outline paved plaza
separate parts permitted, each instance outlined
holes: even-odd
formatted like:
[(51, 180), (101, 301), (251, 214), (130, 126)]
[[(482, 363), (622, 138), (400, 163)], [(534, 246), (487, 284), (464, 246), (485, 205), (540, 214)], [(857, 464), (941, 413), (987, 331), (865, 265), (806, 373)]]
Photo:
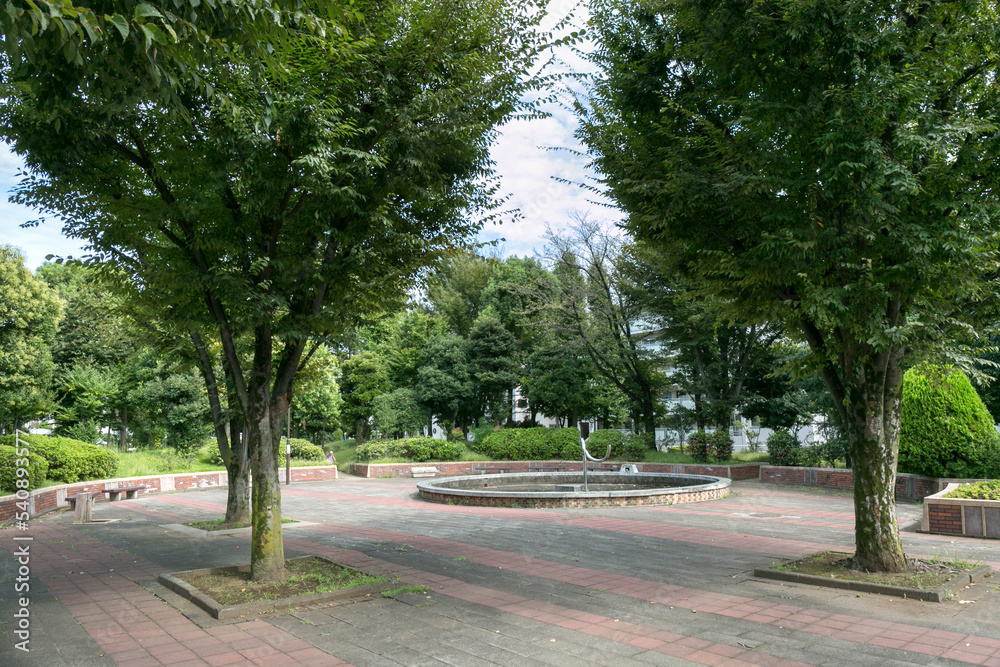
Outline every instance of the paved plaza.
[[(396, 576), (403, 583), (432, 587), (431, 593), (367, 598), (219, 622), (154, 582), (159, 573), (249, 562), (249, 535), (193, 537), (164, 526), (224, 515), (225, 488), (159, 495), (95, 506), (94, 518), (118, 521), (77, 527), (67, 512), (34, 518), (30, 526), (30, 654), (16, 650), (15, 624), (16, 532), (0, 530), (0, 665), (358, 665), (566, 665), (574, 667), (593, 665), (1000, 665), (1000, 577), (964, 589), (955, 601), (932, 603), (754, 579), (752, 569), (823, 549), (850, 550), (854, 539), (851, 497), (817, 489), (796, 489), (752, 482), (735, 482), (733, 495), (723, 500), (667, 507), (571, 510), (499, 509), (432, 504), (419, 500), (414, 479), (343, 479), (284, 487), (283, 514), (314, 524), (285, 529), (286, 556), (319, 554), (366, 570)], [(1000, 542), (917, 534), (922, 507), (902, 502), (898, 511), (907, 555), (972, 558), (1000, 569)]]

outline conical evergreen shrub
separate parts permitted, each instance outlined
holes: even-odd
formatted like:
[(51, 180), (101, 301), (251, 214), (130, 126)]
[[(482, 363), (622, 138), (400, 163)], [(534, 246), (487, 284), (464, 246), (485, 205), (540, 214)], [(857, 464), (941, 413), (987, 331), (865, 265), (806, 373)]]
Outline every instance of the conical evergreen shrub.
[(995, 476), (1000, 448), (1000, 438), (990, 414), (965, 374), (948, 366), (937, 366), (926, 364), (908, 370), (904, 375), (899, 460), (899, 471), (935, 477), (958, 478), (978, 478)]

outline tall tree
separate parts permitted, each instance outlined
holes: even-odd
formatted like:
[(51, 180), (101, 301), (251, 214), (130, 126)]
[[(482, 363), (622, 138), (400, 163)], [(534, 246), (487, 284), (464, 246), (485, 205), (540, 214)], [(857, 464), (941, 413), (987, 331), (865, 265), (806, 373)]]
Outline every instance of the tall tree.
[(453, 334), (442, 334), (430, 340), (423, 352), (422, 364), (418, 370), (418, 381), (416, 389), (419, 402), (444, 426), (449, 436), (452, 428), (459, 427), (466, 433), (473, 420), (478, 416), (479, 403), (476, 399), (469, 340)]
[(346, 426), (354, 429), (356, 445), (360, 445), (368, 434), (371, 420), (375, 413), (375, 401), (379, 396), (388, 393), (390, 389), (383, 362), (371, 352), (364, 351), (352, 356), (341, 364), (341, 374), (340, 388), (343, 401), (342, 414)]
[(544, 307), (550, 312), (549, 325), (563, 333), (589, 356), (596, 372), (628, 399), (630, 415), (634, 423), (648, 433), (654, 433), (657, 415), (662, 411), (661, 395), (667, 381), (661, 371), (661, 349), (654, 341), (653, 330), (647, 316), (645, 300), (636, 289), (628, 268), (630, 250), (621, 238), (594, 221), (579, 216), (570, 232), (562, 235), (550, 233), (548, 251), (553, 264), (554, 280), (545, 280), (539, 288), (549, 291)]
[[(212, 328), (221, 343), (224, 363), (245, 421), (253, 481), (252, 579), (276, 579), (284, 576), (277, 441), (309, 338), (334, 333), (404, 293), (419, 271), (447, 249), (461, 244), (496, 205), (488, 151), (495, 127), (523, 108), (523, 94), (539, 82), (528, 73), (545, 39), (536, 28), (542, 4), (426, 0), (386, 3), (331, 0), (206, 4), (193, 0), (126, 4), (121, 15), (44, 1), (4, 13), (4, 45), (7, 50), (1, 133), (25, 159), (30, 175), (18, 188), (17, 199), (66, 219), (66, 232), (90, 242), (95, 261), (114, 263), (137, 283), (173, 293), (169, 316)], [(243, 363), (235, 341), (244, 334), (253, 341), (252, 363)]]
[(656, 337), (670, 354), (673, 367), (671, 380), (677, 383), (681, 393), (694, 397), (698, 428), (704, 428), (706, 419), (719, 428), (730, 428), (735, 410), (747, 402), (753, 381), (776, 370), (776, 360), (771, 348), (783, 336), (781, 327), (771, 323), (760, 323), (734, 320), (717, 298), (703, 293), (698, 284), (677, 275), (662, 254), (655, 257), (640, 248), (629, 254), (632, 260), (627, 269), (631, 275), (630, 283), (636, 291), (636, 299), (646, 299), (649, 321), (656, 326)]
[(495, 268), (496, 262), (466, 250), (452, 253), (442, 262), (429, 277), (427, 283), (427, 299), (433, 313), (443, 316), (447, 319), (451, 332), (464, 337), (469, 335), (484, 306), (483, 294), (489, 284)]
[(587, 106), (580, 106), (581, 134), (612, 197), (628, 214), (627, 227), (652, 249), (680, 254), (686, 271), (704, 282), (743, 318), (781, 320), (810, 346), (808, 369), (820, 372), (835, 405), (853, 456), (857, 566), (870, 570), (899, 572), (907, 567), (895, 518), (894, 483), (897, 463), (902, 375), (907, 360), (946, 351), (950, 340), (986, 309), (995, 269), (996, 235), (1000, 213), (996, 189), (1000, 151), (995, 120), (1000, 112), (997, 8), (995, 2), (937, 2), (793, 0), (781, 4), (711, 3), (703, 0), (591, 1), (597, 44), (592, 60), (599, 69)]
[(42, 280), (32, 275), (26, 266), (23, 254), (12, 246), (0, 245), (0, 432), (11, 432), (21, 427), (25, 421), (45, 415), (51, 409), (51, 396), (47, 393), (53, 370), (51, 347), (55, 339), (60, 312), (60, 304), (55, 294)]

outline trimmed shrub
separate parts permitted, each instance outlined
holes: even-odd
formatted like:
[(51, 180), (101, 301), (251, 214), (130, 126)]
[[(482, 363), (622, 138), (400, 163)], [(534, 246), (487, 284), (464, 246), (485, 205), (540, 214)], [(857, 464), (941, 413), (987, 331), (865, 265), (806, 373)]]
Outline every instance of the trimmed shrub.
[(576, 452), (570, 460), (579, 460), (583, 457), (579, 448), (580, 434), (576, 427), (570, 428), (525, 428), (503, 429), (486, 436), (478, 451), (494, 460), (538, 460), (557, 459), (563, 457), (575, 447)]
[(703, 430), (698, 430), (690, 435), (687, 441), (689, 448), (689, 454), (695, 462), (704, 463), (709, 461), (711, 450), (711, 444), (710, 435)]
[[(608, 445), (612, 445), (610, 459), (622, 459), (624, 455), (625, 436), (621, 431), (610, 429), (603, 429), (592, 432), (586, 440), (587, 448), (591, 455), (598, 458), (602, 457), (606, 454)], [(578, 440), (575, 444), (567, 444), (562, 453), (562, 458), (569, 460), (582, 460), (582, 454)]]
[(627, 461), (641, 461), (645, 460), (647, 452), (651, 449), (655, 449), (655, 435), (650, 433), (642, 434), (629, 433), (625, 438), (623, 448), (622, 458)]
[[(63, 437), (31, 435), (26, 437), (31, 454), (42, 456), (48, 463), (48, 478), (69, 483), (83, 480), (112, 478), (117, 471), (119, 458), (116, 453), (99, 446)], [(14, 445), (15, 435), (0, 437), (0, 445)]]
[(925, 364), (908, 370), (904, 376), (902, 396), (902, 416), (899, 443), (899, 471), (935, 477), (958, 478), (992, 477), (998, 473), (995, 463), (1000, 447), (1000, 439), (991, 416), (965, 374), (951, 367)]
[(802, 447), (799, 451), (799, 465), (814, 467), (835, 467), (838, 459), (846, 459), (848, 452), (846, 440), (842, 438), (831, 438), (826, 441), (810, 446)]
[[(587, 440), (587, 448), (591, 455), (598, 458), (605, 456), (609, 443), (611, 447), (611, 453), (607, 460), (624, 461), (645, 461), (647, 451), (651, 448), (652, 438), (650, 434), (623, 433), (617, 430), (609, 429), (603, 429), (592, 432)], [(578, 441), (574, 446), (567, 444), (562, 457), (569, 460), (580, 460), (582, 457)]]
[(732, 459), (733, 447), (733, 440), (726, 430), (715, 430), (709, 437), (709, 443), (711, 454), (715, 461), (720, 462), (724, 462)]
[(368, 462), (381, 459), (407, 459), (415, 462), (434, 461), (448, 461), (461, 459), (466, 449), (463, 443), (443, 440), (427, 437), (392, 440), (379, 440), (367, 441), (357, 448), (354, 459), (359, 462)]
[(0, 445), (0, 490), (13, 493), (17, 490), (18, 468), (27, 468), (27, 490), (32, 490), (38, 488), (44, 483), (48, 469), (48, 462), (41, 456), (30, 451), (27, 457), (17, 455), (17, 449), (13, 446)]
[[(322, 448), (304, 439), (291, 438), (289, 442), (291, 446), (291, 458), (310, 461), (321, 461), (325, 459), (325, 454)], [(282, 439), (282, 444), (285, 444), (285, 439)]]
[(769, 456), (769, 460), (772, 465), (791, 466), (799, 464), (801, 446), (797, 438), (789, 432), (780, 430), (775, 432), (768, 438), (766, 446)]

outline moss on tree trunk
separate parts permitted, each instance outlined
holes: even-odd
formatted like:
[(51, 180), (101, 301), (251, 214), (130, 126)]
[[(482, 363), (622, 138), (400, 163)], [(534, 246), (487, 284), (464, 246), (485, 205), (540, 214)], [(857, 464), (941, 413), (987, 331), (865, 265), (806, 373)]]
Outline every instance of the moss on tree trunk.
[(896, 520), (895, 486), (901, 411), (902, 372), (900, 366), (903, 351), (893, 350), (853, 363), (850, 354), (845, 357), (845, 384), (849, 389), (850, 398), (843, 407), (844, 427), (848, 438), (853, 463), (856, 546), (855, 564), (862, 569), (880, 572), (902, 572), (907, 568)]

